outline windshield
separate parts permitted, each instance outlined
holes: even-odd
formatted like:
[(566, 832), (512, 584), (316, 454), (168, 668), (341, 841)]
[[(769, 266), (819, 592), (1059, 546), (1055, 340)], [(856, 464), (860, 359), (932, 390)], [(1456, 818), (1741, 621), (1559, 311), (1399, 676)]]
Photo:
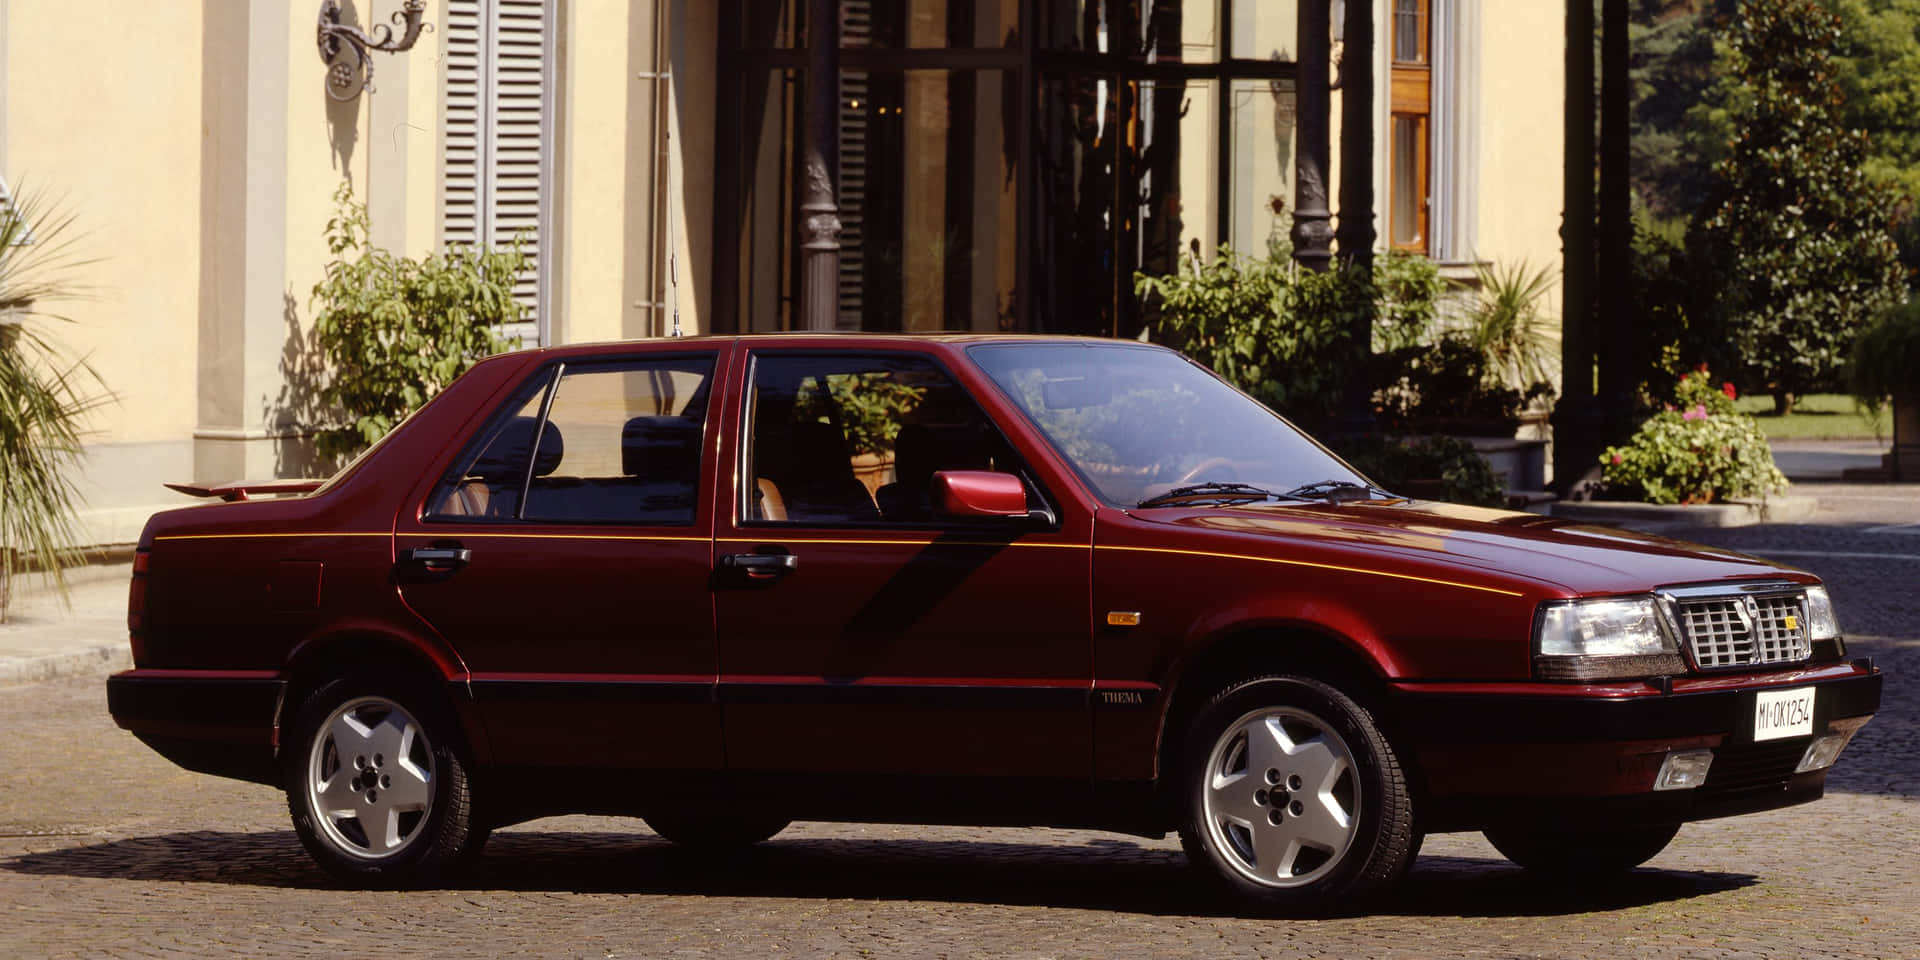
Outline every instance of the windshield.
[(1159, 347), (1116, 342), (985, 344), (970, 348), (969, 355), (1099, 495), (1113, 505), (1131, 506), (1190, 484), (1241, 483), (1279, 494), (1325, 480), (1365, 484), (1364, 479), (1274, 413), (1175, 352)]

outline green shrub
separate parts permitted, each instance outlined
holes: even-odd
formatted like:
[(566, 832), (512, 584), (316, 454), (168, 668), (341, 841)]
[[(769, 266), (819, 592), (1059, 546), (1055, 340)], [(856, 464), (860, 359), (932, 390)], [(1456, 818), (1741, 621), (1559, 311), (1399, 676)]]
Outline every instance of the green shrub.
[(520, 321), (526, 308), (513, 298), (514, 285), (530, 265), (519, 238), (500, 250), (457, 245), (417, 260), (368, 246), (368, 213), (344, 184), (336, 194), (336, 213), (325, 228), (328, 247), (334, 258), (312, 293), (315, 304), (314, 337), (331, 373), (319, 390), (322, 401), (347, 416), (352, 426), (321, 431), (317, 438), (318, 453), (327, 458), (341, 458), (377, 440), (482, 358), (516, 347), (516, 341), (499, 333), (498, 326)]
[(1920, 301), (1910, 301), (1886, 312), (1856, 340), (1852, 348), (1848, 376), (1850, 391), (1863, 406), (1875, 410), (1894, 394), (1920, 398)]
[[(1348, 269), (1318, 273), (1296, 269), (1283, 249), (1264, 257), (1248, 257), (1223, 246), (1211, 262), (1185, 256), (1180, 272), (1162, 277), (1135, 274), (1136, 294), (1158, 299), (1159, 320), (1151, 329), (1157, 338), (1185, 352), (1255, 398), (1312, 431), (1332, 424), (1348, 384), (1366, 368), (1374, 382), (1380, 382), (1379, 371), (1412, 345), (1432, 319), (1441, 285), (1436, 269), (1423, 258), (1394, 255), (1377, 258), (1372, 275)], [(1349, 333), (1359, 310), (1375, 316), (1372, 368), (1350, 341)]]
[(1467, 440), (1451, 436), (1367, 436), (1338, 439), (1335, 449), (1346, 461), (1379, 486), (1397, 494), (1484, 506), (1505, 506), (1505, 492), (1491, 468)]
[(1677, 407), (1671, 406), (1646, 420), (1627, 445), (1609, 448), (1601, 454), (1602, 480), (1609, 494), (1661, 504), (1695, 504), (1763, 495), (1783, 489), (1787, 481), (1774, 464), (1768, 443), (1753, 418), (1735, 411), (1733, 391), (1728, 383), (1716, 386), (1705, 368), (1684, 375), (1676, 386)]

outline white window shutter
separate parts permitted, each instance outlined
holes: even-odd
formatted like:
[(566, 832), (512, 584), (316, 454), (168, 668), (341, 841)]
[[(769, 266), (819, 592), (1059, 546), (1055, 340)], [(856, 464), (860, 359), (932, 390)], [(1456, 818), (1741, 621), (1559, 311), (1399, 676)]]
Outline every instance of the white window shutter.
[(548, 18), (541, 0), (449, 0), (446, 7), (447, 57), (443, 237), (445, 243), (503, 245), (524, 231), (525, 249), (534, 264), (516, 287), (516, 297), (529, 308), (529, 321), (507, 329), (529, 347), (543, 342), (545, 225), (551, 125)]

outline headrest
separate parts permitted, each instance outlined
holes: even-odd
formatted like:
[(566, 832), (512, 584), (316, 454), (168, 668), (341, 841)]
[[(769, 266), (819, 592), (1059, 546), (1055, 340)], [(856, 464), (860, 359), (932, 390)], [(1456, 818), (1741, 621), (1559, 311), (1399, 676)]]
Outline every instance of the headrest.
[[(514, 482), (520, 480), (525, 470), (533, 436), (540, 425), (538, 417), (518, 416), (505, 424), (469, 472), (491, 483)], [(532, 475), (538, 477), (549, 475), (557, 468), (563, 458), (564, 449), (562, 436), (557, 426), (549, 423), (540, 434), (539, 448), (534, 459)]]
[(790, 435), (790, 445), (787, 453), (786, 476), (802, 481), (853, 478), (853, 473), (845, 438), (841, 428), (829, 423), (816, 421), (804, 421), (793, 425)]
[(693, 419), (671, 416), (638, 416), (627, 421), (622, 430), (622, 472), (630, 477), (659, 472), (663, 469), (697, 470), (700, 427)]
[(989, 469), (992, 461), (980, 429), (966, 425), (910, 424), (902, 427), (895, 441), (895, 474), (899, 482), (925, 487), (936, 470)]

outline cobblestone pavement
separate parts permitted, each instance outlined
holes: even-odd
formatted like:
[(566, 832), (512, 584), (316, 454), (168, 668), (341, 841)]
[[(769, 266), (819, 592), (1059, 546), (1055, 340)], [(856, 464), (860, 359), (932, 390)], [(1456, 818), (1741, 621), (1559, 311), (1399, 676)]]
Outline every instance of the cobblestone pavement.
[(1230, 915), (1193, 888), (1177, 845), (1090, 832), (800, 824), (748, 856), (714, 864), (685, 857), (630, 820), (570, 816), (503, 830), (456, 889), (399, 893), (340, 890), (310, 863), (287, 825), (284, 802), (276, 791), (177, 770), (110, 724), (99, 679), (76, 679), (0, 690), (0, 956), (344, 955), (772, 956), (1249, 957), (1920, 957), (1920, 659), (1920, 526), (1920, 487), (1824, 488), (1817, 525), (1700, 531), (1696, 539), (1794, 562), (1830, 579), (1854, 655), (1871, 655), (1890, 672), (1883, 711), (1846, 752), (1821, 803), (1772, 813), (1690, 825), (1651, 865), (1596, 891), (1545, 888), (1507, 865), (1477, 834), (1430, 837), (1408, 882), (1360, 916), (1278, 921)]

